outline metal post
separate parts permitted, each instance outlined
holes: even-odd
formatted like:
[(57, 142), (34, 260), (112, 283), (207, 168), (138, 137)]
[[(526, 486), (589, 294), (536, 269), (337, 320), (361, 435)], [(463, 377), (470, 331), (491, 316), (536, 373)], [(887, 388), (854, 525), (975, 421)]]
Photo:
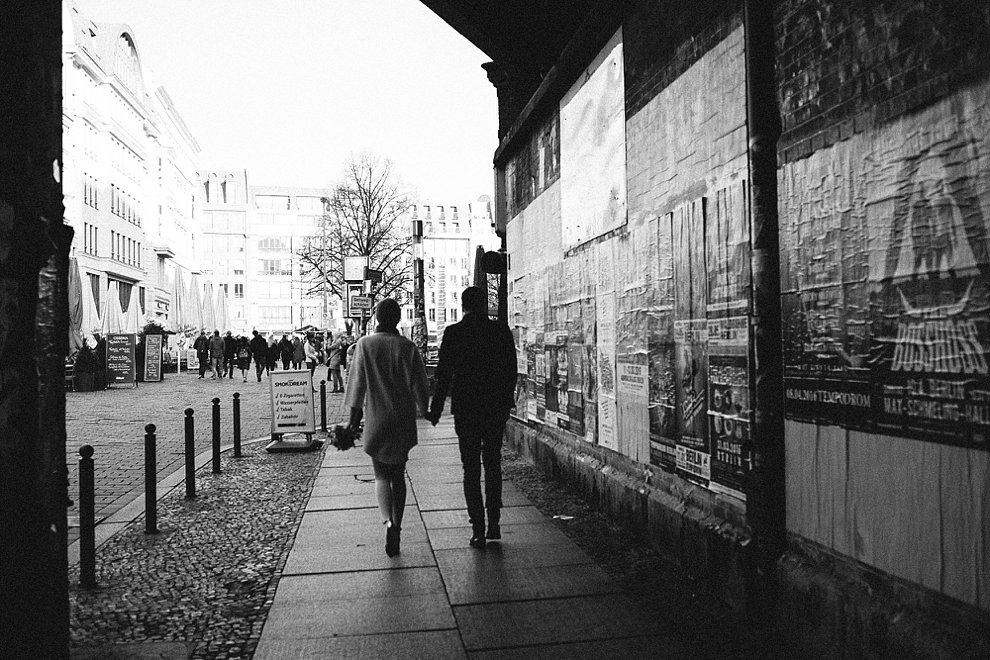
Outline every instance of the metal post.
[(83, 445), (78, 451), (80, 456), (79, 463), (79, 518), (80, 540), (80, 587), (85, 588), (93, 588), (97, 586), (95, 575), (95, 522), (94, 463), (92, 459), (94, 449), (89, 445)]
[(236, 459), (242, 457), (241, 444), (240, 404), (240, 394), (236, 392), (233, 395), (233, 402), (232, 406), (233, 412), (233, 440), (234, 446), (233, 451), (233, 455)]
[(320, 380), (320, 400), (321, 422), (321, 431), (325, 433), (327, 430), (327, 417), (326, 394), (326, 380)]
[(145, 515), (146, 519), (145, 534), (158, 534), (157, 523), (157, 478), (156, 455), (156, 427), (153, 423), (145, 426)]
[(218, 474), (221, 472), (220, 465), (220, 399), (218, 397), (212, 399), (212, 474)]
[(188, 407), (185, 411), (185, 473), (186, 499), (192, 499), (196, 497), (195, 476), (195, 450), (193, 409)]

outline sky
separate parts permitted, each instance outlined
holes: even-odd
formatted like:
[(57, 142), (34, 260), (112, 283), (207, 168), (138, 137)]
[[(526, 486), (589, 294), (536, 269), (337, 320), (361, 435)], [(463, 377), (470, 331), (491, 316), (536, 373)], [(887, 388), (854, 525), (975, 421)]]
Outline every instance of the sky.
[(340, 180), (347, 158), (364, 153), (392, 160), (400, 185), (420, 202), (457, 204), (493, 194), (492, 158), (497, 145), (497, 96), (480, 65), (490, 59), (417, 0), (77, 0), (80, 11), (97, 23), (126, 23), (131, 27), (140, 59), (167, 91), (201, 148), (200, 163), (203, 168), (246, 169), (249, 185), (328, 187)]

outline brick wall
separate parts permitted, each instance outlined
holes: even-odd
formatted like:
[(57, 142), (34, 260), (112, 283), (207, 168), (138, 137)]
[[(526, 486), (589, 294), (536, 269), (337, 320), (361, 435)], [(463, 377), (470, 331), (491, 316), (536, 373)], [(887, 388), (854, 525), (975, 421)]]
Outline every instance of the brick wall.
[(967, 0), (920, 0), (839, 2), (816, 0), (782, 0), (776, 7), (779, 97), (783, 133), (778, 147), (783, 163), (796, 160), (867, 129), (928, 106), (990, 71), (990, 3)]
[(624, 58), (626, 85), (626, 116), (631, 117), (739, 26), (742, 20), (742, 12), (738, 3), (715, 0), (697, 0), (687, 3), (676, 0), (637, 0), (629, 3), (631, 8), (623, 24)]

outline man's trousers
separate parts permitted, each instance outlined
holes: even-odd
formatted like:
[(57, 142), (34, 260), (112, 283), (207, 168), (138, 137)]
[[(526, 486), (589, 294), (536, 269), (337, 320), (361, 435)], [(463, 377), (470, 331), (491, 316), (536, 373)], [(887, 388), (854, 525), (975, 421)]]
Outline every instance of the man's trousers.
[[(463, 470), (463, 486), (466, 503), (470, 520), (475, 531), (484, 531), (486, 512), (488, 524), (499, 524), (502, 492), (501, 446), (508, 417), (507, 413), (474, 418), (463, 415), (455, 415), (455, 430), (458, 438)], [(485, 479), (485, 495), (483, 500), (480, 484), (483, 464)]]

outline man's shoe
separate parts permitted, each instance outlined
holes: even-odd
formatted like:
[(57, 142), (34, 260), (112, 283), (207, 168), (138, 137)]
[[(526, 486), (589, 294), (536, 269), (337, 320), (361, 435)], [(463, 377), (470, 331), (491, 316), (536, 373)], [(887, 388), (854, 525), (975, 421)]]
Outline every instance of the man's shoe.
[(486, 541), (484, 533), (484, 528), (474, 528), (472, 537), (469, 542), (469, 545), (474, 548), (481, 549), (485, 549)]
[(485, 537), (489, 540), (497, 540), (501, 539), (500, 527), (498, 523), (489, 523), (488, 529)]

